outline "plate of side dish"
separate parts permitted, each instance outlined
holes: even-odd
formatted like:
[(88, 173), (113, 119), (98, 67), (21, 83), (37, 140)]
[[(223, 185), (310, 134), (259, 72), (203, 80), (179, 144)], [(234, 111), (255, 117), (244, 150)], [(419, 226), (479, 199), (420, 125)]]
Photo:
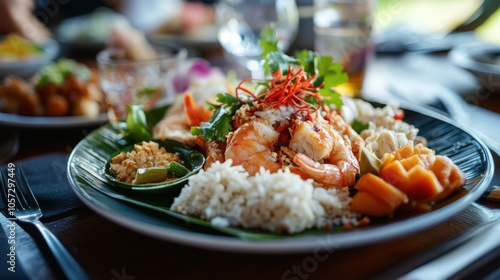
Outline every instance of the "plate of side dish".
[(341, 226), (306, 231), (292, 234), (282, 233), (273, 233), (262, 230), (245, 229), (219, 225), (183, 215), (171, 210), (176, 194), (158, 196), (134, 194), (116, 187), (106, 177), (103, 167), (114, 153), (129, 144), (118, 131), (107, 125), (95, 130), (78, 144), (69, 157), (67, 174), (71, 186), (79, 198), (92, 210), (111, 221), (138, 232), (164, 240), (190, 246), (214, 250), (244, 253), (270, 253), (274, 254), (304, 252), (310, 252), (318, 249), (335, 248), (346, 249), (370, 244), (403, 236), (425, 230), (448, 219), (468, 206), (486, 190), (494, 174), (494, 167), (491, 154), (485, 145), (478, 138), (455, 122), (433, 112), (409, 106), (404, 108), (404, 120), (419, 129), (419, 135), (425, 137), (428, 147), (436, 151), (436, 154), (447, 156), (457, 165), (466, 177), (466, 182), (464, 186), (445, 198), (438, 201), (428, 210), (395, 215), (393, 217), (373, 218), (368, 225), (348, 229)]
[(30, 78), (24, 78), (13, 73), (0, 81), (0, 125), (14, 127), (37, 128), (66, 128), (101, 125), (107, 122), (107, 116), (105, 112), (104, 96), (100, 88), (96, 70), (74, 60), (62, 58), (45, 65)]
[[(0, 36), (0, 80), (10, 75), (16, 75), (25, 78), (30, 78), (45, 65), (49, 63), (59, 55), (60, 47), (57, 41), (51, 39), (47, 39), (42, 43), (37, 43), (31, 42), (15, 34), (11, 34), (4, 36)], [(12, 47), (17, 45), (17, 48)]]

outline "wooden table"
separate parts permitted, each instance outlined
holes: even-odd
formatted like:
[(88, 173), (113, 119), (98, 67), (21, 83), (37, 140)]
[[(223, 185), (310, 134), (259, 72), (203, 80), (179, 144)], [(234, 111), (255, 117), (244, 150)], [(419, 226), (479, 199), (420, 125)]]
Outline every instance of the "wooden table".
[[(452, 218), (430, 229), (408, 236), (367, 246), (345, 250), (341, 248), (318, 253), (275, 255), (263, 255), (228, 253), (204, 250), (175, 244), (140, 234), (118, 225), (98, 215), (86, 207), (81, 207), (60, 219), (46, 223), (47, 227), (55, 234), (93, 279), (335, 279), (363, 279), (394, 271), (405, 270), (404, 261), (447, 241), (465, 231), (472, 228), (500, 218), (500, 205), (480, 199)], [(19, 153), (10, 161), (15, 161), (55, 152), (69, 153), (75, 145), (94, 128), (44, 132), (25, 130), (21, 131), (21, 145)], [(61, 277), (47, 252), (47, 248), (39, 247), (27, 232), (20, 230), (17, 234), (17, 253), (26, 271), (36, 279), (48, 279)], [(500, 185), (500, 172), (496, 171), (494, 183)], [(388, 60), (379, 57), (375, 64), (382, 65)], [(495, 98), (495, 104), (488, 104), (496, 109), (500, 108), (500, 102)], [(500, 160), (496, 156), (496, 165), (500, 167)], [(460, 275), (465, 279), (469, 275)], [(497, 255), (497, 265), (500, 259)], [(485, 266), (482, 271), (488, 271)]]

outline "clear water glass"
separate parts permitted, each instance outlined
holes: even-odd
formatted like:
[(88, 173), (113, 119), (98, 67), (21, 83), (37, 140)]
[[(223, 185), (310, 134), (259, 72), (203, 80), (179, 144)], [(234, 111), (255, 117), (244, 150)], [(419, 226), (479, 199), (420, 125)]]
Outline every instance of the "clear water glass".
[(278, 46), (281, 50), (286, 51), (295, 38), (298, 28), (299, 16), (297, 6), (295, 0), (220, 0), (216, 6), (218, 26), (218, 39), (228, 58), (243, 66), (251, 72), (253, 78), (264, 78), (261, 62), (261, 56), (262, 50), (260, 46), (260, 34), (262, 30), (270, 26), (274, 26), (278, 40)]
[(145, 110), (147, 110), (167, 104), (172, 101), (176, 93), (172, 78), (179, 72), (179, 67), (185, 62), (187, 55), (187, 49), (175, 46), (170, 47), (156, 48), (157, 58), (149, 60), (132, 60), (124, 58), (124, 49), (109, 48), (98, 53), (97, 58), (101, 88), (104, 91), (109, 120), (112, 123), (125, 118), (128, 113), (126, 105), (143, 105)]

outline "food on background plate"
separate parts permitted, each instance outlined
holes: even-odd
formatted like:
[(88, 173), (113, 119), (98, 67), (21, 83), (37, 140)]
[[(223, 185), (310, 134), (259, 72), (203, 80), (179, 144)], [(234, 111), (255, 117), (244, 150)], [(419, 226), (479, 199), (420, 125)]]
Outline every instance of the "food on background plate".
[(199, 147), (206, 157), (204, 169), (191, 177), (171, 206), (171, 210), (210, 221), (213, 226), (233, 226), (291, 234), (314, 228), (327, 229), (340, 226), (347, 228), (366, 225), (371, 217), (392, 217), (403, 211), (421, 211), (431, 208), (433, 203), (447, 197), (465, 184), (465, 176), (451, 160), (424, 146), (425, 140), (418, 136), (418, 128), (404, 122), (404, 111), (393, 104), (378, 108), (363, 100), (341, 96), (333, 90), (347, 79), (341, 67), (328, 56), (321, 56), (311, 51), (298, 52), (292, 57), (285, 55), (272, 45), (273, 39), (265, 38), (261, 41), (264, 51), (264, 66), (270, 77), (260, 80), (244, 79), (232, 90), (212, 96), (205, 95), (206, 105), (198, 104), (188, 90), (183, 96), (183, 109), (167, 115), (156, 125), (154, 132), (171, 132), (157, 135), (160, 139), (175, 136), (174, 131), (186, 132), (186, 122), (192, 135), (184, 143)]
[(20, 61), (27, 60), (40, 57), (43, 53), (43, 49), (41, 45), (30, 41), (14, 33), (10, 33), (4, 37), (0, 41), (0, 63), (5, 62)]
[(125, 17), (110, 9), (103, 7), (99, 7), (90, 13), (66, 19), (57, 27), (56, 32), (58, 39), (64, 42), (79, 43), (100, 43), (104, 46), (110, 34), (112, 25), (117, 21), (126, 21)]
[(94, 117), (100, 114), (103, 110), (103, 96), (97, 78), (97, 72), (84, 65), (68, 59), (61, 59), (45, 66), (40, 71), (32, 80), (28, 81), (15, 76), (6, 77), (0, 87), (0, 112), (30, 116), (79, 116)]
[(149, 42), (147, 40), (144, 33), (132, 27), (128, 22), (129, 21), (121, 20), (113, 23), (107, 43), (109, 47), (116, 48), (124, 50), (124, 57), (119, 57), (113, 58), (119, 60), (119, 59), (132, 60), (151, 60), (156, 58), (157, 56), (156, 52)]
[(187, 38), (204, 38), (215, 34), (215, 11), (213, 6), (200, 3), (196, 3), (184, 2), (176, 15), (165, 22), (161, 24), (152, 31), (152, 34), (185, 36)]

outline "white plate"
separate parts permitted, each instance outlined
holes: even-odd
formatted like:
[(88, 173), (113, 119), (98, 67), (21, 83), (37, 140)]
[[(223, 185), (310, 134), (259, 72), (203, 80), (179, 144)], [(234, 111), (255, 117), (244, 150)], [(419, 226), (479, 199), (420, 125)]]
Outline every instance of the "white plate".
[(0, 80), (10, 75), (18, 76), (24, 78), (30, 78), (36, 73), (44, 66), (49, 63), (56, 58), (59, 54), (60, 47), (57, 41), (51, 39), (47, 39), (47, 41), (42, 45), (43, 49), (43, 53), (39, 56), (32, 58), (23, 60), (19, 60), (6, 62), (0, 62)]
[(102, 125), (108, 122), (107, 114), (103, 113), (96, 117), (67, 116), (61, 117), (33, 116), (23, 116), (14, 114), (0, 113), (0, 125), (22, 128), (70, 128)]
[[(102, 216), (132, 230), (161, 239), (186, 245), (215, 250), (242, 253), (259, 253), (276, 254), (306, 252), (323, 249), (336, 250), (345, 249), (375, 243), (421, 231), (449, 219), (478, 199), (487, 188), (494, 174), (494, 167), (491, 154), (483, 143), (464, 129), (458, 127), (449, 120), (431, 112), (421, 113), (407, 109), (405, 113), (405, 120), (420, 128), (420, 134), (428, 139), (429, 147), (435, 149), (438, 154), (449, 156), (461, 169), (467, 177), (467, 182), (464, 188), (435, 204), (429, 212), (397, 217), (393, 219), (373, 221), (371, 225), (347, 231), (316, 231), (307, 235), (277, 236), (278, 239), (258, 240), (247, 240), (222, 233), (215, 228), (203, 227), (168, 214), (158, 207), (151, 207), (151, 201), (171, 201), (174, 197), (140, 197), (134, 196), (132, 200), (130, 194), (113, 187), (104, 176), (103, 167), (113, 151), (117, 150), (123, 144), (118, 144), (119, 136), (109, 125), (99, 128), (85, 138), (75, 147), (68, 161), (68, 177), (70, 184), (77, 195), (86, 205)], [(168, 208), (168, 203), (162, 208)]]

